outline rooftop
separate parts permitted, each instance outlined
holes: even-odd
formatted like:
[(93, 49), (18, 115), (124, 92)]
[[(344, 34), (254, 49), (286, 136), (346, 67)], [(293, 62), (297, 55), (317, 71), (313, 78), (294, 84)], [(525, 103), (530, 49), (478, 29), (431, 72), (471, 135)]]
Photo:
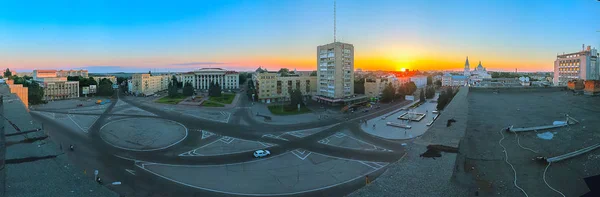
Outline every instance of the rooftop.
[[(43, 130), (25, 134), (6, 137), (6, 164), (5, 168), (6, 174), (6, 196), (16, 197), (35, 196), (59, 196), (63, 197), (68, 196), (76, 197), (83, 196), (117, 196), (115, 193), (93, 181), (92, 178), (85, 177), (82, 172), (69, 163), (66, 155), (61, 151), (59, 147), (50, 140)], [(22, 132), (40, 129), (43, 126), (34, 121), (20, 100), (14, 94), (10, 94), (8, 87), (4, 84), (0, 84), (0, 93), (3, 97), (3, 106), (5, 119), (4, 124), (4, 130), (5, 134), (13, 134), (18, 132)]]
[[(548, 184), (566, 196), (580, 196), (590, 191), (582, 179), (600, 174), (600, 148), (567, 160), (547, 165), (533, 159), (539, 156), (550, 157), (561, 155), (600, 143), (600, 115), (600, 100), (596, 97), (574, 94), (563, 87), (557, 88), (526, 87), (512, 88), (471, 88), (463, 87), (428, 131), (418, 139), (408, 141), (406, 158), (395, 163), (382, 175), (370, 185), (353, 193), (353, 196), (391, 196), (400, 192), (407, 196), (472, 196), (476, 194), (483, 196), (523, 196), (523, 192), (513, 185), (515, 178), (512, 168), (505, 161), (504, 145), (510, 163), (514, 166), (518, 185), (530, 196), (561, 196), (546, 185), (543, 178), (546, 169), (545, 177)], [(576, 124), (548, 130), (533, 131), (514, 134), (501, 130), (509, 126), (520, 127), (527, 127), (553, 125), (553, 121), (565, 121), (566, 114), (580, 122)], [(458, 154), (441, 152), (441, 158), (433, 159), (419, 158), (420, 154), (426, 151), (426, 145), (439, 144), (459, 148)], [(445, 126), (449, 119), (457, 120), (449, 127)]]

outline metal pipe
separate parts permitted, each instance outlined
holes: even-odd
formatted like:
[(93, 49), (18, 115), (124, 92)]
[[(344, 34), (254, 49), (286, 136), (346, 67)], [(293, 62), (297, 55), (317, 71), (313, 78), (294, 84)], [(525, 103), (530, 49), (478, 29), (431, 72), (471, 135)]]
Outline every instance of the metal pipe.
[(595, 149), (600, 148), (600, 143), (593, 145), (576, 151), (565, 154), (559, 156), (548, 158), (547, 157), (546, 162), (551, 163), (553, 163), (568, 159), (574, 157), (591, 151)]

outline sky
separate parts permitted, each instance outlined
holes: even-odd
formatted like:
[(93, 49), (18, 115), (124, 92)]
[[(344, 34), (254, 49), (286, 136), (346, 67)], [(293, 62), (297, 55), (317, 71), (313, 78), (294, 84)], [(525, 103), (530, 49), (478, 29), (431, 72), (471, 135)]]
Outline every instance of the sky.
[[(136, 0), (121, 1), (35, 0), (25, 2), (20, 0), (3, 0), (0, 4), (0, 68), (6, 67), (19, 71), (29, 71), (35, 69), (72, 69), (83, 68), (95, 72), (189, 71), (205, 67), (217, 67), (238, 70), (255, 70), (259, 65), (273, 71), (282, 68), (305, 70), (316, 70), (316, 47), (333, 42), (333, 0), (217, 0), (172, 1)], [(403, 68), (423, 70), (461, 70), (468, 55), (472, 68), (480, 61), (488, 70), (505, 71), (551, 71), (558, 53), (580, 51), (583, 43), (600, 49), (600, 1), (588, 0), (541, 1), (535, 0), (455, 0), (451, 1), (437, 0), (337, 0), (337, 40), (355, 45), (355, 68), (366, 70), (399, 70)]]

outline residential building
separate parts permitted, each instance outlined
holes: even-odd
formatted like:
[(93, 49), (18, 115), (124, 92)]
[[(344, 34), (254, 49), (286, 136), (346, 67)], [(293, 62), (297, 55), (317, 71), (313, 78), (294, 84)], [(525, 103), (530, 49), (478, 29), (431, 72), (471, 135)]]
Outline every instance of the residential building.
[(30, 77), (34, 74), (31, 72), (21, 72), (11, 71), (12, 73), (12, 75), (20, 77), (28, 76)]
[(410, 81), (415, 83), (416, 87), (418, 88), (422, 88), (427, 86), (427, 76), (423, 76), (421, 75), (419, 76), (414, 76), (410, 77)]
[(194, 71), (183, 73), (177, 75), (178, 81), (183, 82), (184, 85), (189, 82), (193, 85), (194, 89), (203, 90), (208, 90), (210, 83), (213, 82), (218, 83), (221, 87), (222, 90), (232, 90), (239, 89), (239, 72), (231, 71), (220, 68), (201, 68), (201, 69)]
[(33, 70), (33, 78), (34, 82), (38, 82), (43, 89), (44, 95), (42, 99), (46, 101), (51, 100), (70, 99), (79, 97), (79, 81), (67, 81), (67, 77), (58, 75), (56, 70)]
[(319, 102), (336, 105), (337, 104), (347, 104), (367, 99), (365, 95), (354, 95), (354, 48), (352, 44), (337, 42), (328, 44), (317, 47), (317, 94), (314, 99)]
[(127, 82), (127, 91), (130, 93), (134, 92), (133, 91), (133, 86), (132, 79), (128, 79)]
[(91, 77), (99, 84), (101, 83), (99, 82), (103, 79), (107, 79), (113, 83), (111, 84), (117, 84), (117, 78), (114, 76), (98, 76), (94, 77)]
[(131, 79), (132, 89), (131, 93), (138, 95), (152, 95), (158, 92), (162, 91), (167, 90), (171, 79), (171, 75), (162, 75), (140, 74), (133, 74)]
[(77, 76), (87, 78), (88, 76), (88, 71), (86, 70), (80, 69), (82, 70), (59, 70), (57, 71), (57, 75), (58, 77), (62, 77)]
[(568, 81), (576, 79), (587, 80), (600, 80), (600, 62), (598, 59), (599, 54), (597, 50), (590, 47), (592, 46), (587, 46), (587, 48), (582, 49), (582, 51), (567, 54), (557, 55), (557, 58), (554, 62), (554, 73), (553, 84), (556, 86), (566, 86)]
[(255, 72), (252, 77), (257, 94), (257, 101), (265, 103), (282, 102), (289, 101), (291, 91), (299, 89), (304, 97), (308, 99), (312, 98), (317, 92), (317, 76), (310, 76), (310, 72), (295, 72), (284, 74), (273, 72), (269, 72), (261, 69), (259, 72)]
[(27, 109), (28, 107), (28, 87), (24, 87), (23, 84), (14, 84), (14, 81), (9, 79), (10, 80), (6, 80), (6, 84), (7, 84), (10, 90), (10, 93), (12, 93), (16, 95), (22, 102), (24, 104)]
[(378, 98), (382, 95), (383, 91), (387, 85), (391, 83), (394, 89), (397, 89), (402, 85), (409, 82), (410, 78), (409, 77), (405, 77), (397, 78), (396, 76), (390, 75), (390, 76), (378, 78), (372, 79), (374, 78), (366, 78), (365, 81), (364, 85), (365, 91), (365, 95), (369, 98)]
[(463, 75), (453, 75), (449, 73), (446, 73), (442, 78), (442, 86), (464, 86), (468, 85), (468, 81), (469, 81), (468, 77)]

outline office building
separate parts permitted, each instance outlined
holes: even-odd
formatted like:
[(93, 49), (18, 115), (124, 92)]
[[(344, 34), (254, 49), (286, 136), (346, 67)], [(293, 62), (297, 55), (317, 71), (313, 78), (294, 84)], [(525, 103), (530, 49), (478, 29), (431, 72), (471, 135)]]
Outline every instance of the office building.
[(290, 93), (294, 90), (299, 89), (304, 97), (308, 99), (312, 98), (316, 94), (317, 88), (317, 76), (310, 76), (310, 72), (293, 72), (284, 74), (275, 72), (269, 72), (261, 69), (254, 73), (252, 77), (257, 94), (254, 99), (259, 102), (268, 103), (281, 102), (290, 101)]
[(107, 79), (113, 83), (111, 84), (117, 84), (117, 80), (115, 76), (99, 76), (95, 77), (91, 77), (99, 84), (101, 83), (99, 82), (103, 79)]
[(76, 76), (86, 78), (88, 77), (88, 71), (86, 70), (80, 69), (82, 70), (58, 70), (57, 73), (57, 77), (71, 77)]
[(577, 79), (586, 80), (600, 80), (600, 61), (597, 60), (599, 55), (597, 50), (590, 47), (592, 46), (587, 46), (587, 48), (582, 48), (582, 51), (567, 54), (557, 55), (557, 58), (554, 62), (554, 73), (553, 84), (556, 86), (567, 86), (568, 81)]
[(141, 74), (133, 74), (131, 79), (132, 89), (131, 93), (136, 95), (140, 95), (149, 96), (161, 91), (167, 90), (171, 79), (171, 75), (161, 75)]
[(182, 82), (185, 87), (185, 83), (191, 83), (195, 89), (202, 90), (208, 90), (209, 86), (211, 82), (218, 83), (221, 87), (222, 90), (234, 90), (239, 89), (239, 72), (231, 71), (220, 68), (201, 68), (201, 69), (194, 71), (183, 73), (177, 75), (178, 81)]
[(329, 43), (331, 44), (322, 45), (317, 47), (317, 94), (314, 99), (320, 102), (334, 105), (341, 104), (348, 104), (361, 101), (362, 100), (366, 100), (366, 96), (362, 95), (354, 96), (354, 49), (353, 45), (339, 42)]
[(80, 93), (79, 90), (79, 81), (67, 81), (67, 76), (59, 76), (56, 70), (33, 70), (33, 78), (34, 82), (38, 82), (43, 89), (44, 93), (42, 100), (48, 101), (55, 100), (67, 99), (78, 98)]

